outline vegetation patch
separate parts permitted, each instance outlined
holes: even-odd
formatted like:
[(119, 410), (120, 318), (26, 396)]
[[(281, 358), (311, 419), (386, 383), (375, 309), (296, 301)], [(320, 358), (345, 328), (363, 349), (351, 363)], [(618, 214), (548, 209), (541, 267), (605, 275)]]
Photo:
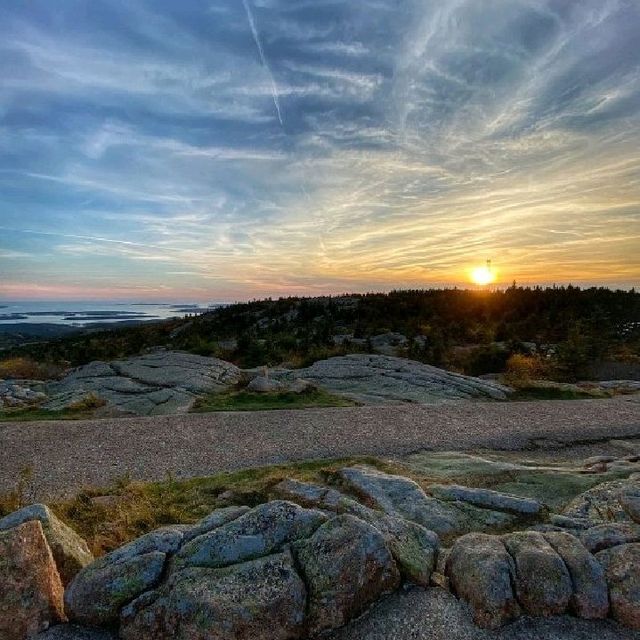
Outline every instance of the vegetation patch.
[(578, 389), (570, 386), (557, 386), (537, 385), (533, 384), (516, 387), (516, 391), (510, 395), (509, 399), (515, 401), (548, 400), (571, 400), (590, 399), (607, 398), (613, 396), (610, 392), (599, 390)]
[(192, 412), (200, 413), (218, 411), (244, 411), (290, 409), (300, 409), (318, 407), (338, 407), (355, 406), (355, 402), (346, 398), (332, 394), (322, 389), (313, 388), (299, 393), (285, 391), (265, 393), (259, 393), (246, 390), (235, 390), (224, 393), (210, 394), (198, 400), (194, 406)]
[[(516, 377), (537, 375), (541, 365), (545, 376), (566, 381), (591, 378), (593, 365), (604, 362), (625, 362), (632, 371), (640, 357), (640, 293), (636, 291), (613, 291), (603, 288), (580, 289), (576, 287), (528, 288), (513, 286), (504, 290), (486, 291), (458, 290), (413, 290), (332, 297), (267, 299), (229, 305), (198, 316), (106, 330), (92, 330), (10, 349), (5, 355), (76, 366), (95, 360), (107, 361), (139, 354), (149, 347), (161, 346), (208, 356), (217, 356), (246, 368), (265, 365), (306, 366), (317, 360), (347, 353), (372, 352), (372, 338), (388, 332), (400, 333), (408, 339), (397, 355), (472, 375), (508, 372)], [(533, 360), (516, 359), (508, 363), (512, 356), (533, 356)]]
[(65, 365), (43, 362), (39, 362), (29, 357), (23, 357), (17, 356), (0, 360), (0, 379), (18, 379), (41, 380), (46, 380), (59, 378), (66, 370)]
[(86, 407), (82, 405), (76, 407), (73, 406), (62, 410), (49, 410), (38, 407), (31, 407), (16, 409), (0, 410), (0, 422), (14, 422), (61, 420), (75, 420), (88, 419), (94, 417), (94, 407)]

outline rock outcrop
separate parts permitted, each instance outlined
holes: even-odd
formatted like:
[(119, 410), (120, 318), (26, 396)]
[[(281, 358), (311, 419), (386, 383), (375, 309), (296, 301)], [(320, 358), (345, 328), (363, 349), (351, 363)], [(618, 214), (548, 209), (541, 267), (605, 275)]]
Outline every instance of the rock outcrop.
[[(81, 568), (66, 588), (63, 601), (70, 621), (40, 636), (46, 640), (112, 640), (111, 631), (124, 640), (247, 640), (299, 640), (315, 637), (347, 624), (383, 596), (407, 583), (449, 590), (468, 605), (476, 625), (495, 630), (523, 616), (552, 617), (572, 615), (589, 621), (610, 617), (630, 629), (640, 629), (640, 526), (630, 518), (618, 520), (618, 510), (601, 510), (598, 522), (576, 515), (550, 514), (547, 506), (531, 498), (457, 484), (420, 485), (411, 479), (356, 465), (325, 474), (326, 486), (287, 479), (270, 488), (272, 500), (254, 507), (232, 506), (218, 509), (195, 524), (166, 526), (148, 533)], [(64, 620), (60, 579), (42, 525), (55, 529), (54, 516), (40, 504), (8, 516), (6, 524), (25, 522), (0, 533), (0, 605), (17, 619), (0, 620), (0, 639), (21, 640)], [(637, 480), (632, 477), (607, 495), (615, 501)], [(443, 548), (435, 528), (440, 528), (447, 546)]]
[(342, 482), (367, 504), (392, 516), (400, 517), (418, 523), (444, 537), (449, 537), (473, 531), (505, 529), (538, 516), (546, 510), (537, 500), (521, 498), (498, 492), (453, 485), (449, 488), (434, 484), (428, 488), (429, 495), (415, 482), (405, 477), (387, 474), (365, 467), (343, 468), (339, 473)]
[(65, 621), (63, 602), (63, 586), (40, 522), (31, 520), (0, 532), (0, 639), (5, 640), (23, 640), (45, 630), (51, 625)]
[(4, 380), (0, 379), (0, 409), (22, 409), (40, 404), (48, 398), (44, 391), (45, 383), (41, 381), (33, 380)]
[(181, 566), (190, 566), (218, 568), (250, 560), (278, 552), (286, 545), (310, 536), (317, 528), (327, 520), (327, 516), (320, 511), (313, 509), (305, 509), (287, 501), (272, 501), (259, 506), (230, 522), (194, 539), (185, 545), (176, 556), (176, 565)]
[(99, 361), (77, 368), (60, 381), (49, 385), (47, 389), (49, 400), (42, 406), (47, 409), (61, 409), (80, 402), (90, 394), (106, 401), (108, 408), (117, 412), (141, 415), (158, 415), (185, 412), (190, 408), (197, 396), (207, 393), (226, 390), (241, 379), (241, 372), (235, 365), (216, 358), (209, 358), (183, 352), (159, 350), (137, 357), (108, 363)]
[(83, 569), (70, 584), (65, 593), (65, 607), (70, 618), (77, 622), (91, 626), (110, 625), (117, 622), (121, 608), (138, 596), (156, 586), (163, 572), (167, 555), (176, 552), (184, 536), (179, 529), (169, 527), (151, 532), (97, 560)]
[(329, 391), (355, 400), (365, 404), (390, 404), (402, 402), (431, 403), (476, 399), (487, 399), (504, 400), (512, 390), (496, 382), (466, 376), (407, 359), (381, 355), (352, 354), (319, 361), (307, 368), (276, 373), (283, 381), (301, 378)]
[[(85, 567), (70, 584), (64, 597), (71, 622), (94, 626), (120, 626), (120, 636), (126, 639), (202, 638), (217, 637), (232, 640), (242, 638), (303, 638), (345, 624), (383, 594), (394, 590), (401, 584), (401, 575), (420, 574), (425, 585), (435, 563), (438, 536), (414, 523), (394, 519), (343, 496), (344, 506), (358, 505), (365, 519), (351, 514), (329, 513), (278, 499), (248, 510), (234, 507), (218, 510), (194, 526), (162, 528), (138, 539)], [(397, 557), (405, 559), (402, 572)]]
[(515, 576), (515, 565), (502, 540), (495, 536), (472, 533), (460, 538), (454, 545), (448, 557), (445, 570), (451, 582), (452, 592), (471, 606), (475, 623), (486, 628), (497, 628), (514, 619), (521, 613), (513, 587)]
[(640, 544), (623, 544), (601, 552), (596, 556), (604, 568), (609, 590), (610, 603), (613, 617), (623, 625), (640, 630)]
[(325, 630), (339, 627), (356, 616), (383, 594), (394, 590), (400, 585), (400, 575), (397, 567), (381, 533), (374, 527), (353, 516), (343, 515), (334, 518), (320, 527), (310, 538), (295, 545), (294, 552), (309, 592), (308, 615), (308, 628), (313, 635)]
[(165, 584), (156, 592), (143, 596), (124, 609), (122, 613), (120, 636), (123, 640), (204, 640), (208, 638), (223, 640), (234, 640), (243, 638), (259, 640), (285, 640), (303, 637), (306, 600), (305, 585), (295, 570), (290, 551), (237, 564), (231, 569), (218, 569), (191, 567), (173, 572)]
[[(501, 537), (483, 534), (468, 534), (458, 539), (454, 544), (447, 562), (446, 571), (450, 579), (453, 592), (471, 605), (477, 625), (493, 629), (515, 618), (521, 611), (532, 616), (551, 616), (565, 613), (569, 608), (575, 616), (590, 619), (605, 618), (609, 611), (609, 595), (605, 573), (595, 557), (584, 548), (578, 539), (566, 533), (543, 534), (531, 531), (521, 531)], [(633, 571), (638, 572), (640, 564)]]
[(569, 602), (570, 609), (578, 617), (589, 619), (605, 618), (609, 611), (609, 606), (605, 576), (601, 565), (593, 555), (589, 553), (576, 537), (564, 532), (549, 532), (544, 534), (545, 539), (562, 559), (569, 573), (572, 584), (572, 592)]
[(273, 488), (274, 495), (306, 506), (354, 516), (376, 528), (383, 536), (400, 570), (402, 576), (406, 581), (423, 586), (429, 585), (439, 547), (438, 535), (417, 523), (398, 516), (392, 516), (378, 510), (370, 508), (335, 489), (293, 480), (283, 480)]
[(504, 542), (507, 550), (514, 560), (515, 568), (515, 591), (519, 602), (525, 612), (533, 616), (547, 616), (563, 614), (567, 609), (572, 593), (571, 577), (562, 559), (544, 537), (541, 533), (530, 531), (512, 533), (504, 538)]
[(64, 585), (68, 584), (75, 575), (85, 566), (93, 561), (93, 557), (85, 541), (72, 529), (66, 525), (53, 514), (49, 508), (42, 504), (35, 504), (23, 508), (5, 517), (0, 520), (0, 531), (8, 529), (30, 521), (39, 521), (41, 525), (57, 566), (58, 571)]

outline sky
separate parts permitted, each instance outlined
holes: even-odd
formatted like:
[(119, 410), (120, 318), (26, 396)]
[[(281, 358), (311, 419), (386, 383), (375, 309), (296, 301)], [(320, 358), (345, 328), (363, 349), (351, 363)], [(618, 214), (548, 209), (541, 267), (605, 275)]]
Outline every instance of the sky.
[(634, 0), (58, 0), (4, 0), (0, 5), (0, 299), (238, 300), (256, 297), (465, 285), (471, 269), (491, 259), (497, 283), (565, 283), (627, 287), (640, 285), (640, 4)]

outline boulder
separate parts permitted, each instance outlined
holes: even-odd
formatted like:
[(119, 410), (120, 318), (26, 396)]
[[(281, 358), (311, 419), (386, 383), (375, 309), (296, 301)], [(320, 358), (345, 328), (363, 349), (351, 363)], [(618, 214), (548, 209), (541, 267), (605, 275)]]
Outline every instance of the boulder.
[(524, 531), (510, 534), (503, 537), (506, 548), (514, 559), (516, 571), (515, 586), (518, 601), (526, 613), (536, 616), (547, 616), (563, 614), (567, 609), (573, 592), (571, 577), (562, 559), (540, 532)]
[(272, 494), (276, 497), (294, 502), (302, 506), (341, 512), (350, 508), (350, 506), (361, 506), (359, 503), (335, 489), (310, 483), (300, 481), (293, 479), (284, 479), (272, 488)]
[(633, 629), (640, 630), (640, 544), (624, 544), (599, 552), (596, 557), (604, 567), (609, 590), (609, 594), (612, 616), (620, 623)]
[(570, 599), (570, 609), (578, 617), (590, 619), (606, 618), (609, 610), (608, 590), (602, 566), (593, 555), (589, 553), (576, 537), (564, 532), (550, 532), (543, 536), (563, 560), (569, 572), (573, 587), (573, 592)]
[(427, 495), (417, 483), (406, 477), (388, 474), (366, 467), (347, 467), (337, 472), (343, 482), (363, 499), (368, 506), (379, 509), (392, 516), (401, 517), (420, 524), (441, 536), (466, 531), (467, 519), (459, 510), (452, 506)]
[(278, 496), (289, 499), (307, 507), (313, 507), (353, 515), (369, 523), (382, 533), (405, 580), (424, 586), (428, 585), (432, 574), (439, 545), (438, 535), (417, 523), (399, 517), (395, 517), (365, 506), (334, 489), (295, 480), (288, 479), (280, 482), (272, 490)]
[(179, 527), (166, 527), (149, 533), (117, 549), (87, 566), (78, 573), (65, 592), (65, 600), (66, 610), (71, 620), (83, 624), (99, 626), (116, 623), (121, 608), (138, 596), (156, 586), (163, 572), (167, 555), (175, 553), (182, 541), (184, 535)]
[(620, 504), (631, 520), (640, 525), (640, 487), (636, 484), (633, 486), (624, 487), (620, 492), (619, 499)]
[(475, 623), (484, 628), (495, 629), (511, 621), (519, 615), (520, 609), (512, 586), (515, 575), (514, 563), (503, 542), (499, 537), (480, 533), (471, 533), (461, 537), (456, 541), (448, 554), (443, 554), (446, 559), (445, 573), (449, 578), (452, 592), (470, 605)]
[(47, 629), (50, 625), (65, 621), (63, 602), (63, 586), (50, 549), (45, 538), (41, 522), (35, 520), (31, 520), (0, 532), (0, 639), (5, 640), (23, 640)]
[(74, 531), (55, 516), (48, 507), (42, 504), (33, 504), (10, 514), (0, 520), (0, 530), (5, 530), (16, 526), (25, 522), (37, 520), (41, 523), (44, 534), (50, 547), (64, 586), (68, 584), (78, 571), (91, 562), (93, 557), (85, 541)]
[(246, 506), (231, 506), (218, 509), (185, 530), (183, 534), (183, 544), (199, 536), (209, 532), (225, 524), (234, 520), (248, 512), (250, 508)]
[(253, 559), (278, 552), (287, 544), (309, 536), (328, 518), (320, 510), (306, 509), (286, 501), (272, 501), (258, 506), (236, 519), (192, 540), (184, 545), (176, 557), (176, 563), (181, 566), (221, 567)]
[(220, 569), (193, 567), (183, 568), (171, 574), (165, 584), (155, 592), (145, 594), (124, 609), (121, 616), (120, 637), (124, 640), (218, 640), (291, 640), (303, 637), (306, 600), (306, 587), (293, 566), (291, 555), (288, 551)]
[(311, 382), (300, 378), (295, 380), (287, 387), (287, 391), (296, 394), (301, 394), (317, 389), (317, 387)]
[(311, 635), (341, 626), (360, 613), (380, 596), (396, 589), (400, 583), (400, 575), (397, 567), (381, 533), (374, 527), (353, 516), (341, 514), (324, 524), (308, 539), (294, 545), (294, 552), (308, 591), (308, 627)]
[(88, 627), (84, 627), (72, 624), (57, 625), (38, 635), (35, 640), (117, 640), (117, 635), (107, 630)]
[(597, 525), (586, 530), (580, 533), (580, 538), (585, 547), (593, 554), (605, 549), (622, 544), (640, 542), (640, 525), (633, 523), (621, 523), (609, 523)]
[(249, 391), (257, 393), (271, 393), (283, 390), (284, 386), (278, 381), (268, 378), (265, 376), (257, 376), (249, 382), (246, 388)]
[(568, 517), (585, 518), (597, 523), (606, 522), (622, 522), (632, 520), (627, 509), (622, 503), (625, 495), (631, 495), (640, 491), (640, 482), (631, 476), (629, 478), (618, 480), (613, 480), (601, 483), (577, 496), (566, 505), (562, 513)]
[(472, 488), (453, 484), (451, 485), (430, 485), (428, 490), (431, 495), (441, 500), (454, 501), (461, 501), (481, 508), (495, 510), (514, 514), (519, 516), (533, 518), (541, 515), (545, 509), (541, 502), (531, 498), (524, 498), (495, 491), (481, 488)]

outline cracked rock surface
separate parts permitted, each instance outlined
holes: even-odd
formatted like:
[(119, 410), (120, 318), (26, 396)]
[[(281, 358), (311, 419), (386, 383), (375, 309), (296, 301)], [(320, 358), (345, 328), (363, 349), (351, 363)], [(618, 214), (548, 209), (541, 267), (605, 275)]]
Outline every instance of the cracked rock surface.
[(352, 354), (319, 361), (304, 369), (283, 372), (279, 375), (286, 379), (305, 379), (333, 393), (340, 394), (366, 404), (388, 404), (401, 402), (432, 403), (476, 399), (487, 399), (504, 400), (512, 390), (498, 383), (451, 372), (415, 361), (384, 355)]
[(161, 350), (130, 359), (110, 362), (96, 361), (76, 369), (60, 381), (50, 384), (47, 389), (49, 399), (42, 407), (52, 410), (61, 409), (81, 400), (90, 393), (106, 401), (108, 406), (120, 413), (140, 415), (160, 415), (186, 412), (198, 396), (207, 393), (225, 390), (240, 380), (241, 372), (236, 366), (223, 360), (195, 355), (183, 352)]

